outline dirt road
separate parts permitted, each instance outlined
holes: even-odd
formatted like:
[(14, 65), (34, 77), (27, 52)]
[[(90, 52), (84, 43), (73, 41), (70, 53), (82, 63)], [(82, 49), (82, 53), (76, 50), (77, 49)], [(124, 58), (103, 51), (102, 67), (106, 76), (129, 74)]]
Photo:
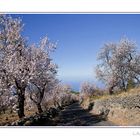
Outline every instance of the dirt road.
[(59, 113), (59, 114), (54, 120), (54, 124), (57, 126), (115, 126), (115, 124), (111, 123), (112, 122), (106, 121), (103, 117), (103, 116), (96, 115), (90, 114), (88, 110), (84, 110), (77, 101), (76, 103), (73, 104), (68, 106), (63, 110)]

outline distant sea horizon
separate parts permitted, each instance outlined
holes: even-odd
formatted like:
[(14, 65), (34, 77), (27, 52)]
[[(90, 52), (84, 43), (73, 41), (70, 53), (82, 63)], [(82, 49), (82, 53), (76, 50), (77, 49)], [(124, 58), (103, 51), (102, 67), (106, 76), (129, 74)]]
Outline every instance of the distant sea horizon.
[[(80, 90), (81, 84), (87, 81), (73, 81), (69, 80), (71, 81), (62, 81), (63, 85), (64, 84), (70, 85), (73, 91), (79, 92)], [(97, 81), (88, 81), (86, 82), (92, 83), (96, 85), (101, 88), (105, 87), (104, 86), (101, 82)]]

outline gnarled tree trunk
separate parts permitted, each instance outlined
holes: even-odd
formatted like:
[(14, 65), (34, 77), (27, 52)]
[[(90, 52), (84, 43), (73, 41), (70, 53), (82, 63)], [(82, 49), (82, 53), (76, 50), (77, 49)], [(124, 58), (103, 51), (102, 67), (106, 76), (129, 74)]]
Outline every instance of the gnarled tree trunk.
[(111, 95), (115, 92), (113, 90), (114, 86), (111, 86), (109, 89), (109, 94)]
[(39, 104), (35, 104), (37, 105), (38, 113), (42, 113), (43, 112), (40, 102)]
[(24, 92), (25, 94), (25, 89), (18, 89), (18, 114), (19, 118), (23, 118), (25, 116), (24, 111), (24, 106), (25, 96)]

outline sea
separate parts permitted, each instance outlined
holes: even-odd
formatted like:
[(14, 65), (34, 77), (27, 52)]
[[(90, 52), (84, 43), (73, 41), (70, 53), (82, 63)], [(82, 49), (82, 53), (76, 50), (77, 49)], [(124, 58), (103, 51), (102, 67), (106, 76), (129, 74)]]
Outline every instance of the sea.
[[(66, 82), (61, 82), (63, 83), (71, 86), (72, 90), (78, 92), (80, 91), (81, 84), (85, 82), (86, 81), (64, 81)], [(94, 82), (96, 81), (90, 81), (90, 83), (92, 83), (96, 85), (98, 86), (96, 87), (104, 88), (104, 87), (103, 83), (102, 83), (98, 81)]]

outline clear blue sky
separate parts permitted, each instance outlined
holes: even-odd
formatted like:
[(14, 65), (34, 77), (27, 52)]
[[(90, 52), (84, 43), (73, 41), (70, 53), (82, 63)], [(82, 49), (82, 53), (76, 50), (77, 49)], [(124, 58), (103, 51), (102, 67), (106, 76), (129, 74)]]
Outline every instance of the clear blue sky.
[(13, 15), (14, 16), (20, 16), (25, 24), (24, 31), (25, 36), (29, 37), (30, 43), (38, 43), (39, 39), (47, 34), (51, 41), (58, 41), (58, 47), (56, 51), (53, 55), (54, 61), (58, 64), (59, 68), (58, 74), (60, 79), (64, 81), (86, 81), (91, 79), (95, 80), (94, 68), (98, 62), (96, 60), (97, 54), (105, 42), (114, 41), (118, 41), (121, 37), (126, 36), (132, 40), (136, 40), (137, 44), (140, 44), (140, 15), (134, 15), (130, 14), (126, 15), (112, 14), (33, 14)]

